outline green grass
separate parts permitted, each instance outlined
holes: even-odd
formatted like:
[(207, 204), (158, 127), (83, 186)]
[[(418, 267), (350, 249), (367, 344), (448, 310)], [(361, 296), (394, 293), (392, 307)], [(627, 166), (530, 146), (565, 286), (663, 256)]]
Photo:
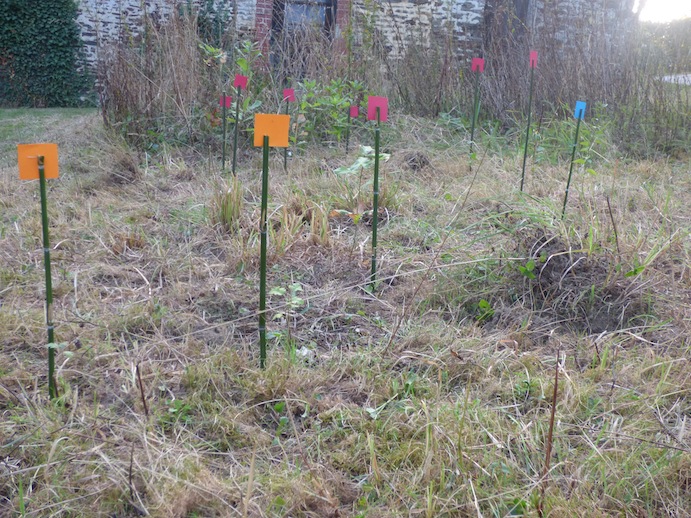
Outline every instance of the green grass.
[[(329, 516), (380, 517), (536, 516), (542, 483), (546, 516), (687, 516), (691, 505), (691, 439), (689, 422), (689, 323), (688, 164), (676, 160), (638, 161), (623, 158), (609, 145), (607, 132), (592, 128), (600, 156), (576, 167), (566, 218), (559, 219), (568, 163), (561, 159), (559, 124), (545, 141), (544, 159), (529, 164), (525, 194), (518, 193), (521, 157), (509, 145), (488, 136), (469, 174), (467, 134), (431, 121), (399, 117), (385, 133), (384, 148), (393, 155), (382, 167), (382, 185), (390, 190), (380, 224), (380, 285), (374, 294), (364, 289), (369, 275), (369, 222), (341, 212), (367, 214), (372, 205), (365, 188), (358, 199), (350, 199), (332, 171), (355, 161), (357, 141), (349, 158), (339, 149), (309, 148), (291, 160), (289, 176), (283, 173), (281, 155), (272, 158), (269, 207), (269, 352), (266, 370), (260, 370), (257, 333), (259, 188), (258, 158), (252, 151), (241, 161), (233, 199), (221, 200), (220, 160), (197, 162), (189, 151), (169, 149), (156, 156), (138, 154), (104, 131), (94, 110), (2, 111), (4, 125), (0, 225), (0, 492), (3, 508), (28, 516)], [(39, 211), (35, 184), (16, 180), (11, 145), (24, 138), (55, 139), (61, 147), (61, 178), (49, 188), (53, 250), (59, 401), (48, 402)], [(542, 482), (557, 352), (560, 370), (550, 473)], [(411, 170), (410, 153), (423, 153), (431, 164)], [(149, 415), (145, 415), (136, 370), (140, 369)], [(118, 175), (134, 163), (137, 174)]]

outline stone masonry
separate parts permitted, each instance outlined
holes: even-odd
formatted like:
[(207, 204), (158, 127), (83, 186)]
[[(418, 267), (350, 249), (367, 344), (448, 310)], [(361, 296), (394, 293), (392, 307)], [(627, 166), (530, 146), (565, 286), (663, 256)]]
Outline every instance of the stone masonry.
[[(467, 57), (481, 49), (487, 40), (488, 19), (503, 12), (518, 13), (523, 28), (531, 32), (541, 31), (548, 26), (550, 30), (549, 39), (558, 45), (567, 45), (576, 33), (584, 34), (596, 27), (614, 34), (624, 18), (633, 16), (631, 9), (633, 0), (335, 0), (336, 20), (333, 36), (341, 41), (346, 34), (352, 34), (354, 46), (377, 44), (390, 57), (400, 57), (411, 42), (424, 45), (438, 44), (442, 39), (451, 45), (456, 55)], [(141, 34), (146, 17), (156, 23), (164, 21), (176, 8), (197, 7), (208, 0), (78, 0), (80, 13), (78, 18), (86, 48), (87, 60), (91, 63), (97, 62), (99, 45), (119, 41)], [(213, 0), (214, 7), (223, 10), (228, 20), (236, 19), (238, 34), (257, 40), (264, 50), (268, 49), (274, 5), (287, 0)], [(353, 31), (347, 31), (352, 23)]]

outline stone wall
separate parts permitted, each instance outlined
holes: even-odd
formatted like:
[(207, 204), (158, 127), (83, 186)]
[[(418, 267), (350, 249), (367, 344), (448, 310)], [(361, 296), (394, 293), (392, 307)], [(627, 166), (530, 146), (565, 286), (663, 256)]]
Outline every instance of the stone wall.
[[(78, 0), (79, 9), (78, 22), (81, 28), (81, 33), (85, 46), (87, 62), (94, 63), (98, 58), (98, 49), (99, 45), (116, 42), (121, 40), (140, 35), (143, 30), (145, 17), (149, 18), (154, 24), (158, 24), (166, 20), (176, 9), (191, 6), (198, 8), (200, 4), (207, 4), (204, 0)], [(255, 30), (255, 12), (256, 0), (237, 0), (237, 26), (239, 32), (250, 32)], [(230, 21), (233, 16), (233, 0), (214, 0), (214, 7), (222, 10)]]
[[(631, 9), (634, 0), (337, 0), (336, 38), (343, 36), (349, 23), (353, 26), (352, 34), (354, 47), (377, 47), (388, 57), (395, 58), (402, 57), (406, 47), (413, 43), (424, 45), (450, 45), (456, 57), (466, 58), (481, 52), (489, 37), (502, 37), (502, 23), (487, 25), (490, 20), (513, 18), (512, 25), (506, 24), (506, 31), (517, 29), (527, 31), (529, 38), (534, 34), (539, 41), (548, 41), (557, 46), (581, 45), (594, 30), (616, 35), (627, 19), (634, 16)], [(145, 16), (156, 23), (166, 20), (177, 7), (205, 5), (206, 0), (78, 0), (80, 13), (78, 19), (86, 46), (87, 60), (92, 63), (97, 60), (98, 45), (141, 34)], [(239, 33), (253, 36), (267, 51), (273, 6), (273, 0), (213, 0), (216, 8), (223, 9), (229, 20), (233, 20), (233, 9), (237, 2), (237, 28)], [(487, 34), (487, 27), (492, 27), (493, 35)], [(520, 18), (519, 23), (514, 23), (517, 14)]]
[(380, 46), (389, 57), (397, 58), (402, 56), (407, 46), (413, 43), (425, 46), (441, 44), (441, 42), (450, 43), (456, 55), (464, 55), (480, 47), (482, 40), (485, 0), (384, 0), (353, 0), (353, 21), (355, 26), (354, 35), (356, 45), (369, 45), (373, 43)]
[[(516, 30), (524, 32), (529, 40), (543, 43), (548, 42), (559, 47), (579, 46), (605, 33), (610, 43), (616, 44), (624, 29), (636, 21), (632, 8), (635, 0), (353, 0), (355, 45), (379, 45), (389, 57), (401, 57), (409, 44), (414, 43), (425, 45), (451, 45), (455, 55), (459, 57), (467, 57), (472, 54), (478, 55), (491, 37), (503, 37)], [(502, 20), (499, 24), (493, 23), (498, 18)]]

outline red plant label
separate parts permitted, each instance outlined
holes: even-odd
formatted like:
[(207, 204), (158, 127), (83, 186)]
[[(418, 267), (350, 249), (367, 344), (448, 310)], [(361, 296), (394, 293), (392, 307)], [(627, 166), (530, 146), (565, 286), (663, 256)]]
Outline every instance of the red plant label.
[(238, 87), (243, 90), (246, 90), (248, 81), (248, 77), (238, 74), (236, 74), (234, 82), (234, 87), (238, 88)]
[(357, 118), (359, 115), (359, 107), (356, 105), (351, 105), (349, 109), (349, 113), (351, 118)]
[(222, 107), (230, 108), (232, 100), (231, 96), (221, 96), (219, 100), (219, 105)]
[(474, 72), (484, 72), (485, 61), (483, 58), (475, 57), (477, 58), (472, 58), (471, 65), (471, 71)]
[(368, 96), (367, 120), (377, 120), (377, 110), (379, 110), (379, 122), (386, 122), (388, 117), (388, 98), (384, 97), (374, 96)]
[(287, 88), (283, 90), (283, 100), (289, 102), (295, 102), (296, 100), (295, 93), (293, 88)]
[(537, 51), (533, 50), (530, 53), (529, 64), (531, 69), (536, 69), (537, 67), (538, 55)]

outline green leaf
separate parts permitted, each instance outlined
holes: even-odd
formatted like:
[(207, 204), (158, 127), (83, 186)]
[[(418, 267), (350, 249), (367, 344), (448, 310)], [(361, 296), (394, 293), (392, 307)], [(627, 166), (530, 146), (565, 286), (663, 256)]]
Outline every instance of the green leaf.
[(625, 274), (625, 277), (634, 277), (640, 274), (644, 271), (645, 267), (644, 265), (639, 265)]

